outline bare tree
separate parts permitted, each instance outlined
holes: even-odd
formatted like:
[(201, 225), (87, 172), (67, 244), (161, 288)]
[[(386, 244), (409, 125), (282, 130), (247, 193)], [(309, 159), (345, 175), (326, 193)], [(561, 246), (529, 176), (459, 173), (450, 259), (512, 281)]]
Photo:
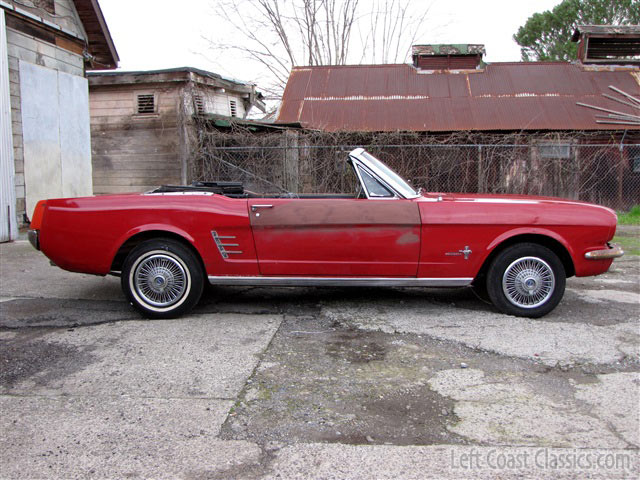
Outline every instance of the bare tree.
[(372, 0), (372, 10), (368, 16), (368, 29), (364, 32), (363, 49), (361, 63), (380, 63), (384, 64), (401, 62), (407, 59), (411, 47), (415, 42), (417, 37), (422, 31), (429, 9), (430, 4), (417, 11), (412, 10), (413, 0)]
[(349, 63), (390, 63), (404, 61), (413, 42), (421, 31), (429, 8), (419, 0), (218, 0), (216, 10), (218, 17), (237, 33), (232, 40), (209, 39), (212, 48), (230, 50), (260, 65), (272, 76), (267, 85), (262, 78), (260, 86), (269, 96), (280, 97), (292, 67), (310, 65), (343, 65)]

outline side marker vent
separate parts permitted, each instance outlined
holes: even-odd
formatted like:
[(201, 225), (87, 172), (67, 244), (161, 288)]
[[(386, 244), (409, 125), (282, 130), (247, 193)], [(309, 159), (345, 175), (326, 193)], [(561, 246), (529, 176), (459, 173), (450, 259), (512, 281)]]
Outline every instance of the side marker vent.
[(215, 243), (223, 259), (228, 259), (230, 255), (238, 254), (242, 254), (243, 252), (239, 250), (230, 250), (227, 248), (239, 247), (239, 244), (235, 243), (226, 243), (224, 242), (236, 240), (236, 236), (224, 236), (218, 235), (217, 231), (212, 231), (212, 236)]

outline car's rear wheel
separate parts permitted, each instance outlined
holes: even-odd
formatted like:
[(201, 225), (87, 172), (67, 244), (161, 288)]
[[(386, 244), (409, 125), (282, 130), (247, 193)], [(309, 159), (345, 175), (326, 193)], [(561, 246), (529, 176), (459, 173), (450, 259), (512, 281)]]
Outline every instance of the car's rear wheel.
[(189, 248), (179, 242), (169, 239), (154, 239), (142, 243), (135, 247), (125, 259), (122, 272), (121, 283), (125, 295), (132, 305), (148, 318), (174, 318), (191, 310), (198, 302), (202, 294), (204, 283), (204, 277), (200, 261)]
[(511, 246), (499, 253), (490, 266), (487, 276), (487, 289), (490, 299), (497, 308), (503, 312), (512, 315), (535, 318), (545, 315), (554, 309), (563, 297), (566, 280), (566, 275), (563, 264), (554, 252), (543, 246), (531, 243), (523, 243)]

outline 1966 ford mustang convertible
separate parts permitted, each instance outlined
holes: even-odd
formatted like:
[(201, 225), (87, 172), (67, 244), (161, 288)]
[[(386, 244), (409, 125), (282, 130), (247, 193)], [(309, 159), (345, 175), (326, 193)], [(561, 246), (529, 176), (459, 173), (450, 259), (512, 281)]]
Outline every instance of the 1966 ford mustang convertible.
[(133, 306), (150, 318), (170, 318), (185, 313), (198, 303), (206, 280), (215, 285), (475, 287), (485, 292), (498, 310), (516, 316), (541, 317), (555, 308), (563, 297), (566, 277), (598, 275), (607, 271), (614, 258), (624, 255), (619, 246), (608, 243), (615, 234), (617, 218), (612, 209), (575, 201), (538, 197), (476, 194), (419, 193), (380, 161), (359, 147), (348, 154), (355, 185), (353, 195), (262, 195), (245, 191), (241, 183), (225, 182), (202, 183), (191, 186), (164, 186), (148, 193), (46, 200), (37, 203), (29, 231), (30, 242), (58, 266), (66, 270), (99, 275), (119, 274), (124, 293)]

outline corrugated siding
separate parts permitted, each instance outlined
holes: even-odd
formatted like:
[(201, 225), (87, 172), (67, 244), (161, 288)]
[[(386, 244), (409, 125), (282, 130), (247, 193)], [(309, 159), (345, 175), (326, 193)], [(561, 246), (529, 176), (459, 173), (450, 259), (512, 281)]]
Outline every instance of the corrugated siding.
[(626, 111), (631, 109), (604, 99), (601, 94), (609, 91), (608, 86), (613, 85), (633, 95), (640, 95), (640, 86), (634, 76), (639, 70), (596, 71), (586, 70), (574, 64), (556, 62), (536, 63), (510, 63), (489, 64), (484, 71), (465, 73), (421, 73), (409, 65), (333, 66), (295, 68), (291, 73), (279, 112), (278, 122), (286, 123), (301, 122), (305, 127), (334, 131), (447, 131), (472, 130), (480, 131), (501, 130), (590, 130), (619, 129), (618, 125), (596, 124), (593, 110), (577, 106), (576, 101)]
[(8, 67), (8, 52), (6, 40), (6, 34), (4, 10), (0, 9), (0, 241), (5, 242), (17, 238), (16, 205), (16, 201), (14, 181), (15, 175), (13, 153), (13, 144), (11, 123), (11, 110)]

